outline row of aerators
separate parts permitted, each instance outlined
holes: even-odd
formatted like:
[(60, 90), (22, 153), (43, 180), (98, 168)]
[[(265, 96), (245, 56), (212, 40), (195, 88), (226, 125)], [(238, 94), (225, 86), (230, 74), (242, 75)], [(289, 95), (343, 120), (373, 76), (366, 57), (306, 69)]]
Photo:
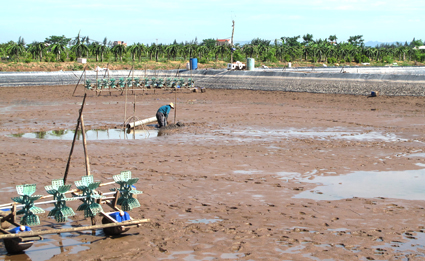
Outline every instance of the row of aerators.
[(93, 84), (90, 79), (86, 79), (85, 88), (89, 90), (116, 89), (133, 88), (194, 88), (194, 82), (192, 78), (188, 78), (187, 81), (183, 78), (161, 78), (151, 77), (153, 78), (146, 77), (142, 79), (136, 78), (120, 78), (117, 82), (115, 78), (107, 79), (99, 79)]
[[(149, 222), (149, 219), (133, 219), (127, 212), (125, 212), (141, 206), (136, 195), (144, 192), (136, 190), (135, 185), (140, 178), (132, 178), (131, 171), (123, 171), (119, 174), (113, 176), (114, 182), (103, 183), (99, 182), (95, 182), (92, 175), (87, 176), (83, 176), (81, 180), (75, 182), (77, 189), (71, 190), (71, 184), (65, 185), (64, 179), (56, 179), (52, 181), (52, 185), (45, 186), (46, 192), (51, 195), (44, 196), (40, 195), (33, 195), (36, 190), (36, 184), (17, 185), (16, 189), (19, 196), (11, 198), (15, 203), (0, 204), (0, 219), (1, 223), (0, 230), (0, 239), (3, 239), (4, 246), (9, 254), (19, 253), (27, 249), (32, 246), (34, 241), (43, 240), (42, 235), (75, 232), (86, 230), (103, 229), (105, 235), (118, 235), (127, 231), (132, 227), (137, 227), (142, 223)], [(79, 200), (83, 203), (78, 206), (77, 211), (83, 211), (84, 217), (92, 219), (92, 225), (67, 228), (56, 228), (49, 230), (33, 230), (29, 227), (40, 225), (40, 219), (37, 215), (46, 212), (36, 205), (47, 204), (54, 204), (54, 208), (49, 211), (48, 216), (53, 218), (60, 223), (68, 222), (68, 217), (75, 216), (74, 210), (66, 204), (69, 201), (74, 201)], [(97, 189), (100, 187), (114, 184), (115, 183), (120, 186), (109, 189), (112, 192), (102, 192)], [(101, 225), (94, 224), (96, 215), (103, 217)], [(102, 203), (107, 205), (114, 211), (110, 212), (103, 212)], [(40, 202), (34, 201), (46, 198), (53, 198), (52, 200)], [(23, 215), (18, 222), (17, 215)], [(66, 197), (66, 194), (72, 194), (72, 197)], [(8, 229), (10, 226), (15, 226), (11, 229)]]

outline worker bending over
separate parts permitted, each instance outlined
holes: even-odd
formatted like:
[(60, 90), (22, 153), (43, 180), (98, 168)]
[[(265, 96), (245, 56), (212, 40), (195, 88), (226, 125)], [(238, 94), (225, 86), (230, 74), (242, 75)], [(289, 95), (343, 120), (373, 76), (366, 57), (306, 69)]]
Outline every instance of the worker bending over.
[(171, 109), (174, 109), (174, 104), (171, 102), (170, 104), (162, 106), (159, 108), (156, 114), (156, 117), (158, 122), (159, 128), (164, 127), (162, 126), (167, 126), (167, 121), (169, 113)]

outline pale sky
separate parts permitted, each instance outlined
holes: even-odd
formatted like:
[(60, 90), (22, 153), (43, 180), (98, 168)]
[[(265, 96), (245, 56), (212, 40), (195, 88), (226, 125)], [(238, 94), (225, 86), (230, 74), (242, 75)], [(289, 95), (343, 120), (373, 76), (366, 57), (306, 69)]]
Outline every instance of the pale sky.
[(388, 0), (384, 1), (368, 0), (303, 0), (299, 1), (277, 0), (261, 0), (257, 1), (245, 0), (212, 0), (206, 1), (184, 0), (167, 0), (133, 1), (121, 0), (87, 1), (75, 0), (71, 1), (51, 0), (2, 0), (0, 19), (0, 43), (17, 40), (21, 35), (28, 44), (35, 40), (39, 42), (52, 35), (64, 35), (70, 38), (75, 37), (80, 29), (82, 35), (101, 42), (106, 37), (110, 40), (122, 40), (130, 44), (137, 42), (148, 44), (157, 41), (166, 44), (172, 43), (176, 38), (177, 42), (194, 40), (196, 36), (199, 42), (208, 38), (230, 38), (232, 19), (235, 19), (235, 42), (248, 41), (258, 37), (263, 39), (272, 40), (287, 36), (313, 34), (313, 39), (324, 38), (336, 34), (339, 41), (346, 41), (352, 35), (363, 35), (365, 40), (383, 42), (406, 41), (410, 42), (413, 38), (425, 40), (425, 0)]

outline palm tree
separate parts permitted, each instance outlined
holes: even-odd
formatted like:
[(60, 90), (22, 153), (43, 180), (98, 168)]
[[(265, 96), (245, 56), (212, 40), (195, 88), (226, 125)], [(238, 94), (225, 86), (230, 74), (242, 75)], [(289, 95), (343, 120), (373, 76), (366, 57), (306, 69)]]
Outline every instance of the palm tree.
[(211, 50), (211, 52), (214, 54), (215, 58), (216, 63), (218, 60), (218, 56), (220, 52), (220, 46), (215, 45)]
[(6, 49), (7, 53), (12, 56), (16, 56), (18, 63), (19, 61), (19, 55), (24, 53), (25, 51), (25, 49), (23, 45), (13, 42), (13, 44), (9, 45)]
[(186, 55), (188, 55), (190, 59), (191, 58), (193, 57), (193, 54), (195, 50), (195, 48), (193, 44), (188, 44), (183, 47), (184, 58), (186, 61)]
[(6, 53), (6, 49), (0, 46), (0, 57), (3, 57)]
[(103, 45), (101, 45), (99, 50), (101, 57), (101, 62), (103, 62), (103, 57), (104, 53), (107, 53), (109, 49), (107, 46), (107, 38), (105, 37), (103, 41)]
[(175, 61), (176, 59), (176, 58), (180, 49), (180, 46), (177, 44), (174, 44), (170, 45), (166, 47), (166, 51), (168, 55), (174, 58)]
[(222, 60), (224, 60), (224, 56), (228, 51), (228, 49), (226, 45), (222, 45), (218, 46), (219, 48), (219, 52), (221, 55)]
[[(28, 50), (27, 48), (27, 52), (31, 53), (33, 59), (35, 60), (38, 54), (38, 52), (35, 46), (36, 46), (37, 42), (32, 42), (34, 43), (30, 44)], [(2, 51), (0, 48), (0, 55), (1, 57), (2, 53), (1, 51)]]
[(40, 62), (42, 61), (43, 53), (43, 52), (46, 48), (46, 44), (44, 42), (40, 42), (35, 45), (35, 49), (37, 50), (39, 56)]
[(248, 57), (252, 57), (252, 56), (254, 52), (254, 50), (253, 45), (246, 45), (245, 47), (244, 45), (243, 52)]
[(157, 44), (153, 44), (149, 47), (149, 51), (151, 59), (152, 61), (152, 55), (156, 56), (155, 57), (155, 61), (158, 62), (158, 56), (163, 52), (163, 48), (164, 49), (162, 44), (158, 45)]
[(75, 52), (77, 58), (81, 58), (84, 52), (87, 52), (88, 54), (88, 48), (84, 43), (85, 37), (82, 42), (80, 39), (80, 31), (77, 36), (74, 40), (74, 44), (71, 48), (71, 51)]
[(65, 45), (58, 43), (57, 43), (52, 46), (51, 50), (53, 54), (56, 54), (56, 61), (60, 61), (60, 56), (61, 52), (65, 52), (66, 51), (65, 46)]
[(139, 62), (141, 61), (141, 57), (143, 53), (146, 53), (147, 49), (145, 45), (140, 43), (138, 43), (137, 54), (137, 55)]
[(97, 42), (93, 42), (91, 46), (92, 55), (93, 53), (96, 57), (96, 61), (97, 63), (99, 59), (99, 55), (101, 54), (102, 45), (101, 45)]
[(204, 45), (201, 45), (197, 47), (197, 50), (196, 50), (199, 56), (199, 60), (201, 61), (202, 59), (202, 55), (203, 55), (209, 52), (209, 48), (208, 47)]
[(121, 62), (122, 62), (122, 57), (123, 55), (126, 51), (126, 47), (122, 44), (117, 44), (119, 45), (115, 45), (111, 50), (115, 55), (116, 60), (117, 62), (117, 57), (119, 57)]
[[(264, 56), (268, 51), (269, 50), (269, 46), (262, 44), (260, 44), (258, 48), (258, 52), (260, 56)], [(258, 59), (258, 56), (257, 57)]]
[(127, 51), (130, 52), (131, 58), (134, 62), (136, 57), (136, 56), (138, 52), (139, 46), (138, 44), (135, 44), (131, 45), (127, 47)]

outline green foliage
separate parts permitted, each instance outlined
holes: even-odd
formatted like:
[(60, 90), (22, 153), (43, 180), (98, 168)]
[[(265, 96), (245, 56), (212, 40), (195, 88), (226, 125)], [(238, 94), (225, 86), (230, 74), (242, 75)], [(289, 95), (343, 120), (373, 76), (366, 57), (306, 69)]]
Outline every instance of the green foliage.
[(76, 61), (76, 57), (75, 53), (71, 53), (70, 55), (69, 53), (69, 59), (72, 63), (72, 61)]
[(337, 59), (335, 57), (331, 57), (327, 59), (328, 64), (332, 64), (337, 63)]
[(348, 54), (344, 59), (347, 63), (349, 63), (353, 60), (352, 57), (351, 58)]
[(292, 59), (290, 55), (289, 54), (285, 54), (283, 58), (284, 58), (284, 61), (288, 62), (292, 62)]
[(328, 38), (328, 40), (332, 42), (336, 42), (337, 38), (338, 39), (336, 35), (330, 35)]
[(414, 38), (410, 44), (411, 47), (418, 47), (424, 45), (424, 43), (421, 39), (417, 40)]
[(307, 34), (302, 37), (304, 41), (303, 40), (303, 45), (307, 45), (309, 43), (313, 41), (313, 35), (311, 34)]
[(245, 59), (245, 57), (239, 49), (238, 49), (234, 51), (233, 54), (233, 60), (236, 61), (244, 61)]
[(387, 55), (388, 56), (384, 56), (382, 60), (383, 62), (387, 63), (392, 64), (394, 60), (391, 56)]
[(258, 38), (253, 38), (255, 39), (252, 39), (250, 44), (253, 45), (262, 45), (269, 46), (271, 41), (271, 40), (262, 39)]
[(268, 50), (265, 56), (264, 57), (264, 61), (277, 62), (277, 59), (275, 55), (276, 55), (276, 51), (273, 47), (273, 49)]
[(67, 57), (66, 53), (61, 53), (60, 56), (60, 60), (61, 62), (65, 62)]
[(370, 62), (370, 59), (365, 55), (357, 54), (354, 58), (355, 62), (358, 63), (366, 63)]
[(301, 44), (298, 41), (298, 40), (300, 37), (300, 35), (292, 37), (281, 37), (282, 41), (287, 45), (292, 47), (296, 46), (298, 46)]
[(357, 35), (355, 36), (350, 36), (348, 40), (349, 43), (355, 46), (359, 46), (363, 44), (364, 42), (363, 35)]
[(52, 34), (52, 36), (45, 38), (45, 40), (44, 42), (49, 44), (51, 45), (60, 44), (65, 46), (70, 42), (71, 38), (66, 38), (64, 35), (60, 36), (53, 36)]
[(31, 63), (32, 61), (32, 59), (30, 58), (25, 58), (24, 62), (27, 63)]
[(419, 51), (415, 53), (415, 60), (420, 62), (424, 62), (425, 60), (425, 53), (420, 53)]
[(204, 45), (208, 47), (209, 48), (211, 48), (215, 46), (217, 41), (214, 39), (210, 38), (208, 39), (204, 39), (201, 44), (202, 45)]

